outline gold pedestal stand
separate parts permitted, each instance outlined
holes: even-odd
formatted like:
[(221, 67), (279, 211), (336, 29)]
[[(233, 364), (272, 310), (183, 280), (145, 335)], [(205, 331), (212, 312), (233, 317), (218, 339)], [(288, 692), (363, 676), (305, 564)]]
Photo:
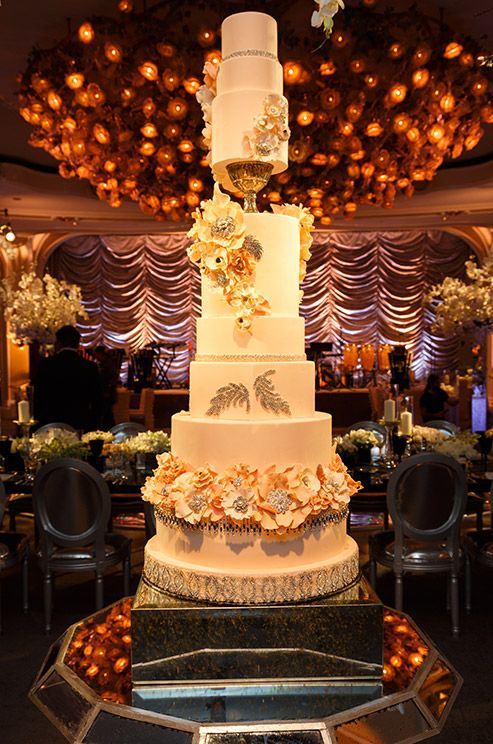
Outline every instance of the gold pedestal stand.
[(227, 171), (233, 185), (244, 194), (244, 211), (251, 213), (258, 212), (256, 204), (256, 195), (268, 182), (272, 174), (273, 168), (272, 164), (259, 161), (243, 161), (230, 164), (226, 166)]

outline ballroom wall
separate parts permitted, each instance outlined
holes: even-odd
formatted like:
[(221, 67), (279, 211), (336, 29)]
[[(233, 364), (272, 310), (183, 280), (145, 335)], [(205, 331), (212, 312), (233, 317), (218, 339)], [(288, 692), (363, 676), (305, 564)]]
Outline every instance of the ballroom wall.
[[(316, 231), (300, 311), (305, 318), (307, 341), (333, 341), (338, 348), (344, 341), (365, 342), (404, 343), (413, 351), (415, 372), (418, 377), (433, 369), (455, 368), (458, 357), (458, 343), (454, 338), (440, 339), (429, 333), (432, 312), (424, 305), (424, 298), (431, 285), (440, 281), (446, 276), (464, 277), (464, 264), (471, 253), (471, 246), (459, 236), (437, 230), (395, 232), (352, 232)], [(102, 343), (112, 347), (138, 348), (161, 340), (189, 342), (193, 349), (195, 337), (195, 320), (200, 310), (200, 276), (186, 257), (187, 238), (185, 232), (159, 235), (133, 236), (79, 236), (70, 238), (58, 246), (49, 259), (48, 268), (54, 275), (80, 284), (89, 318), (81, 327), (84, 344), (90, 346)], [(177, 382), (186, 380), (189, 352), (185, 350), (178, 354), (173, 373)]]

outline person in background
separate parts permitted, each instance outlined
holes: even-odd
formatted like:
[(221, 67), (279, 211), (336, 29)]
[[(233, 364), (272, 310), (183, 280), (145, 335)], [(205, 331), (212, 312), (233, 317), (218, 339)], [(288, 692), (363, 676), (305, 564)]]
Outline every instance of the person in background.
[(119, 381), (119, 372), (117, 360), (115, 356), (109, 353), (105, 346), (100, 345), (94, 348), (94, 357), (99, 370), (102, 387), (102, 410), (101, 425), (104, 430), (108, 430), (115, 425), (115, 420), (113, 412), (113, 407), (117, 400), (117, 389)]
[(59, 329), (56, 334), (55, 354), (40, 361), (34, 384), (34, 416), (39, 425), (56, 422), (68, 423), (78, 431), (88, 431), (98, 429), (101, 423), (102, 407), (102, 389), (101, 378), (96, 363), (83, 358), (79, 353), (80, 334), (75, 327), (68, 325)]
[(424, 424), (429, 421), (445, 419), (446, 413), (446, 405), (449, 399), (448, 393), (441, 387), (441, 383), (439, 375), (433, 373), (428, 376), (426, 386), (420, 400), (420, 407)]

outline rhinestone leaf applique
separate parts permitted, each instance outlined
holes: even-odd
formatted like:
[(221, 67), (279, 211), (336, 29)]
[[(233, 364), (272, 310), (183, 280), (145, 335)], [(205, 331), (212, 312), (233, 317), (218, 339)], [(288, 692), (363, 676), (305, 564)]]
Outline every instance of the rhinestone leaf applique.
[(206, 413), (207, 416), (219, 416), (225, 410), (231, 406), (241, 406), (245, 405), (246, 412), (250, 412), (250, 398), (248, 390), (242, 383), (230, 383), (220, 387), (210, 401), (210, 405)]
[(291, 412), (288, 402), (281, 397), (278, 392), (275, 391), (273, 383), (269, 376), (275, 375), (275, 370), (271, 369), (256, 378), (254, 382), (254, 391), (257, 399), (264, 410), (271, 411), (276, 415), (281, 414), (290, 416)]
[(248, 236), (247, 234), (243, 243), (243, 247), (257, 260), (261, 260), (263, 253), (263, 248), (259, 240), (254, 237), (254, 236), (249, 234)]

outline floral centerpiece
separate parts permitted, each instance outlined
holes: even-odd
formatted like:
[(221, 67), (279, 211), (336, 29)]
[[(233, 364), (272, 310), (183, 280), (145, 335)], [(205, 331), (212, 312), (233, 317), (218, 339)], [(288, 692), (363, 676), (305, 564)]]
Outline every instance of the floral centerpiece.
[(480, 459), (480, 454), (475, 447), (479, 439), (479, 435), (467, 431), (461, 432), (455, 436), (446, 439), (435, 446), (435, 452), (446, 455), (448, 455), (461, 462), (476, 460)]
[(81, 438), (81, 442), (88, 443), (92, 441), (101, 441), (104, 443), (110, 443), (114, 440), (114, 435), (109, 431), (100, 430), (97, 430), (84, 433)]
[(85, 319), (89, 317), (83, 308), (80, 288), (77, 285), (58, 280), (47, 273), (41, 278), (33, 271), (23, 274), (15, 288), (8, 279), (3, 281), (0, 290), (0, 301), (3, 305), (5, 318), (9, 325), (9, 332), (15, 343), (21, 345), (31, 343), (35, 340), (43, 344), (53, 343), (56, 330), (65, 325), (74, 325), (79, 317)]
[(379, 446), (380, 442), (374, 433), (365, 429), (357, 429), (349, 432), (342, 436), (333, 438), (336, 446), (336, 451), (348, 466), (353, 466), (358, 462), (361, 464), (369, 464), (371, 461), (371, 448)]
[(89, 454), (88, 445), (80, 439), (76, 433), (59, 429), (54, 429), (47, 432), (36, 434), (29, 438), (21, 438), (14, 440), (14, 444), (13, 449), (19, 451), (22, 456), (28, 456), (38, 461), (45, 461), (57, 458), (65, 458), (69, 457), (83, 459)]
[(443, 442), (448, 438), (446, 434), (438, 429), (431, 427), (422, 426), (418, 425), (414, 425), (413, 427), (411, 439), (411, 446), (418, 449), (429, 448), (434, 449), (439, 444)]
[(126, 453), (130, 455), (143, 454), (160, 454), (169, 452), (171, 444), (169, 435), (163, 431), (160, 430), (156, 431), (151, 431), (141, 432), (134, 436), (124, 440), (118, 445), (112, 445), (120, 447)]
[(319, 465), (315, 473), (299, 463), (281, 470), (272, 465), (263, 472), (244, 464), (238, 464), (219, 473), (208, 465), (196, 469), (181, 459), (168, 453), (157, 457), (158, 466), (152, 477), (148, 477), (142, 490), (142, 497), (157, 507), (162, 513), (192, 525), (211, 522), (216, 523), (222, 520), (239, 525), (254, 524), (267, 531), (283, 534), (289, 529), (296, 529), (309, 519), (326, 516), (329, 512), (345, 518), (346, 512), (345, 508), (352, 494), (358, 490), (360, 484), (353, 480), (338, 455), (334, 454), (329, 467)]
[(465, 264), (468, 283), (457, 278), (446, 277), (441, 284), (433, 286), (427, 297), (435, 312), (435, 319), (431, 326), (432, 330), (440, 335), (446, 336), (493, 325), (493, 257), (488, 257), (480, 268), (472, 259)]

